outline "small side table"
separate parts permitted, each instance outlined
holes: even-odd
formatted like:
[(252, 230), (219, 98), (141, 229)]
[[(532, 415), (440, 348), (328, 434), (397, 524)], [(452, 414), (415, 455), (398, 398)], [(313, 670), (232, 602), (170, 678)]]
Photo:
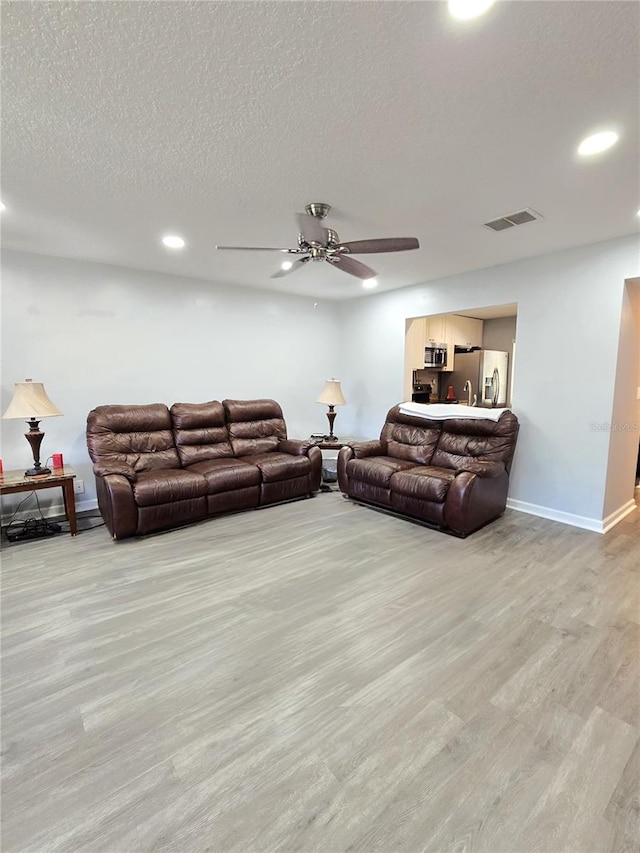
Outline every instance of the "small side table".
[(352, 437), (348, 437), (340, 439), (336, 439), (336, 441), (328, 441), (326, 438), (322, 440), (313, 440), (316, 446), (323, 451), (328, 450), (334, 450), (339, 451), (341, 447), (351, 442), (357, 440)]
[[(343, 446), (355, 440), (351, 437), (338, 438), (336, 441), (329, 441), (326, 439), (312, 439), (317, 447), (323, 452), (323, 483), (321, 487), (321, 491), (336, 491), (327, 484), (337, 481), (337, 457), (338, 453)], [(334, 450), (334, 455), (329, 452)]]
[(78, 532), (73, 481), (76, 475), (72, 468), (65, 466), (63, 468), (53, 469), (51, 474), (47, 474), (29, 477), (25, 476), (24, 470), (12, 470), (0, 475), (0, 495), (5, 495), (23, 492), (36, 491), (61, 486), (66, 517), (69, 522), (71, 536), (76, 536)]

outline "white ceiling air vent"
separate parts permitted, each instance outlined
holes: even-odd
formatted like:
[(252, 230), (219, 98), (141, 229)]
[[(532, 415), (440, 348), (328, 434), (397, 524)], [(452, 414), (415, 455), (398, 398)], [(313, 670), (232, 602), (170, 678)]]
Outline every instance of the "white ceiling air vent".
[(540, 214), (529, 208), (505, 215), (497, 219), (484, 223), (485, 226), (495, 231), (501, 231), (506, 229), (542, 218)]

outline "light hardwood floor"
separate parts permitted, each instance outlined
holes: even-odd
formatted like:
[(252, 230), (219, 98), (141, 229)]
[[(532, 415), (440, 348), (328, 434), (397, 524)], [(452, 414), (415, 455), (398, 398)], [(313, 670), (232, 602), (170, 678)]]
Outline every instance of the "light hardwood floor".
[(218, 519), (146, 539), (112, 543), (104, 529), (9, 547), (2, 554), (2, 731), (3, 745), (2, 844), (3, 853), (267, 852), (413, 851), (591, 853), (640, 851), (639, 641), (640, 512), (634, 513), (605, 536), (513, 512), (464, 541), (349, 503), (334, 491), (309, 500)]

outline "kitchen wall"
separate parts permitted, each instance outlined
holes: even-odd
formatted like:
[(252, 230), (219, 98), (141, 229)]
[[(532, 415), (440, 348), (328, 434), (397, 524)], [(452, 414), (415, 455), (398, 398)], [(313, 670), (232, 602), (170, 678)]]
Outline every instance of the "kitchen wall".
[(513, 342), (516, 337), (516, 325), (517, 319), (514, 315), (513, 317), (502, 317), (485, 320), (483, 324), (483, 339), (482, 343), (483, 349), (505, 351), (509, 353), (509, 363), (512, 359)]
[[(405, 321), (407, 317), (453, 312), (517, 302), (517, 339), (513, 407), (522, 425), (511, 478), (510, 495), (511, 504), (520, 509), (597, 530), (602, 529), (609, 462), (610, 433), (592, 429), (592, 423), (611, 420), (625, 279), (640, 273), (640, 256), (636, 235), (589, 246), (549, 254), (357, 300), (340, 307), (345, 360), (342, 376), (350, 388), (349, 404), (341, 415), (342, 429), (356, 435), (377, 436), (389, 408), (402, 399)], [(621, 508), (607, 505), (609, 516)], [(623, 507), (628, 498), (616, 498)]]
[[(511, 390), (511, 378), (513, 369), (514, 353), (514, 342), (516, 339), (516, 332), (517, 316), (510, 317), (502, 317), (485, 320), (483, 324), (483, 339), (482, 343), (483, 349), (502, 351), (507, 352), (509, 356), (507, 374), (507, 388)], [(511, 395), (508, 394), (508, 404), (511, 404)]]
[[(271, 397), (281, 402), (291, 437), (302, 437), (327, 429), (326, 407), (314, 402), (328, 377), (341, 375), (339, 308), (335, 303), (122, 268), (4, 250), (2, 286), (2, 413), (12, 398), (14, 383), (29, 378), (41, 382), (64, 416), (43, 420), (42, 461), (58, 450), (85, 482), (86, 494), (77, 496), (80, 510), (96, 505), (93, 477), (85, 443), (85, 428), (87, 411), (100, 404), (205, 401), (209, 399)], [(0, 455), (6, 470), (26, 466), (32, 460), (22, 420), (3, 420)], [(60, 502), (56, 489), (39, 492), (41, 505)], [(20, 497), (2, 499), (4, 518)], [(348, 383), (342, 382), (347, 401), (352, 394)]]

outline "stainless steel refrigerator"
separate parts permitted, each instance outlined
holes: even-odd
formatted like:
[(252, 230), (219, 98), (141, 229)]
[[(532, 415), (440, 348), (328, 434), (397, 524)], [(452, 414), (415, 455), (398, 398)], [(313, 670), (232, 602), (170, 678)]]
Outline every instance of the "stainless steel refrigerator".
[(454, 369), (448, 382), (443, 375), (444, 384), (453, 385), (455, 395), (459, 402), (466, 402), (470, 394), (464, 388), (465, 382), (470, 381), (472, 386), (471, 397), (472, 404), (476, 394), (477, 405), (487, 407), (502, 407), (507, 405), (508, 385), (507, 387), (509, 357), (507, 352), (491, 350), (479, 350), (474, 352), (460, 353), (454, 353)]

